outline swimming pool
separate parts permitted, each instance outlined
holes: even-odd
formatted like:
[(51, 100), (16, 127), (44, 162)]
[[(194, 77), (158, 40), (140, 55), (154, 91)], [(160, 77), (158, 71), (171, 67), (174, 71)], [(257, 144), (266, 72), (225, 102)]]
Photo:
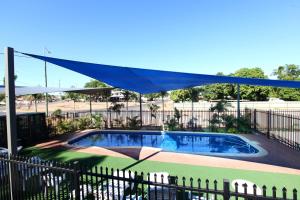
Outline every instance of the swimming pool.
[(70, 141), (69, 140), (69, 145), (85, 147), (94, 146), (109, 148), (115, 148), (150, 147), (159, 148), (163, 151), (209, 155), (232, 156), (261, 156), (266, 153), (265, 150), (255, 144), (244, 137), (231, 134), (220, 133), (180, 132), (170, 132), (148, 131), (96, 131)]

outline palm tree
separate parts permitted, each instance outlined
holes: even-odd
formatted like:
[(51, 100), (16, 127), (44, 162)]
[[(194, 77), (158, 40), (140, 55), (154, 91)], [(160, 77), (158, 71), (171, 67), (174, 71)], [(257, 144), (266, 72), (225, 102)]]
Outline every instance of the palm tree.
[(108, 118), (109, 107), (108, 106), (108, 102), (111, 95), (111, 90), (109, 89), (107, 90), (105, 90), (102, 94), (102, 98), (105, 99), (106, 103), (106, 121), (108, 122), (109, 121)]
[(126, 102), (126, 125), (128, 125), (128, 103), (131, 97), (131, 92), (127, 90), (123, 90), (122, 93), (124, 95), (124, 99)]
[(74, 116), (72, 117), (76, 117), (75, 116), (76, 111), (75, 102), (79, 101), (80, 97), (80, 94), (72, 92), (67, 92), (67, 95), (66, 96), (72, 100), (73, 100), (73, 104), (74, 102), (73, 107), (73, 114)]
[(121, 120), (122, 121), (120, 117), (121, 110), (124, 106), (124, 104), (120, 103), (117, 102), (117, 101), (113, 101), (115, 102), (112, 102), (112, 104), (109, 108), (109, 110), (110, 110), (116, 113), (117, 115), (117, 119), (113, 120), (116, 121), (118, 125), (121, 125), (122, 124)]
[(156, 120), (156, 114), (158, 110), (160, 107), (158, 105), (151, 103), (153, 104), (148, 104), (148, 107), (150, 111), (151, 116), (150, 117), (150, 122), (152, 125), (152, 118), (155, 118)]
[(194, 102), (200, 101), (199, 100), (199, 94), (200, 90), (197, 88), (190, 88), (189, 90), (188, 88), (189, 98), (191, 100), (192, 104), (192, 128), (194, 128), (194, 118), (195, 120), (194, 115)]

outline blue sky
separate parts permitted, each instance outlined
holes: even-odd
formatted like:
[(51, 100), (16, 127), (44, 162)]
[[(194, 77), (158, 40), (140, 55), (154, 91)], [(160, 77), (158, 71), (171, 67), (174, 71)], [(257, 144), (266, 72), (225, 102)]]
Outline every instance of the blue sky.
[[(45, 46), (51, 51), (51, 56), (68, 59), (115, 65), (198, 73), (215, 74), (219, 72), (230, 73), (242, 67), (262, 67), (268, 76), (277, 66), (287, 64), (300, 64), (300, 1), (296, 0), (191, 0), (184, 1), (168, 0), (130, 0), (126, 1), (102, 0), (89, 0), (85, 1), (75, 0), (48, 0), (43, 1), (29, 0), (23, 1), (12, 0), (8, 1), (1, 1), (0, 12), (1, 21), (0, 36), (0, 52), (7, 46), (15, 47), (15, 50), (37, 54), (42, 54)], [(17, 85), (44, 85), (43, 62), (34, 59), (15, 57), (17, 78)], [(49, 86), (57, 87), (60, 80), (62, 88), (73, 86), (80, 87), (91, 78), (89, 78), (53, 65), (48, 65)], [(4, 64), (3, 55), (0, 54), (0, 77), (4, 77)]]

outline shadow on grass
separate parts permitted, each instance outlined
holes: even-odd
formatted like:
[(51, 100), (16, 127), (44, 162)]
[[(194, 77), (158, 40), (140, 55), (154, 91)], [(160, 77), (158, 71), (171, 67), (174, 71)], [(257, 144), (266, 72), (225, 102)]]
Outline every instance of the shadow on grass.
[(62, 163), (71, 163), (78, 162), (79, 166), (91, 167), (89, 168), (96, 166), (100, 164), (105, 160), (107, 156), (103, 156), (88, 154), (78, 155), (78, 153), (74, 152), (68, 152), (66, 148), (62, 147), (58, 147), (56, 148), (46, 148), (42, 149), (36, 148), (29, 148), (22, 150), (20, 154), (23, 156), (31, 157), (33, 156), (37, 156), (45, 160), (54, 161)]
[(124, 168), (121, 170), (127, 170), (143, 162), (159, 153), (161, 152), (159, 151), (158, 151), (154, 153), (149, 155), (149, 156), (146, 157), (142, 159), (137, 161), (138, 162), (135, 162)]

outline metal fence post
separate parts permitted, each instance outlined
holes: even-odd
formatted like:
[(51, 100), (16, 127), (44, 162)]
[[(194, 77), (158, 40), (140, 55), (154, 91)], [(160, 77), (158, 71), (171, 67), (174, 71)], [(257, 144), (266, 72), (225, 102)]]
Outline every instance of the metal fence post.
[(258, 110), (254, 109), (254, 123), (253, 121), (254, 125), (254, 130), (257, 131), (257, 111)]
[(270, 139), (270, 129), (271, 123), (270, 125), (271, 121), (271, 111), (267, 111), (267, 138)]
[(79, 168), (78, 164), (79, 165), (78, 161), (75, 161), (73, 164), (73, 172), (74, 184), (75, 196), (75, 200), (80, 200), (80, 182), (79, 178), (80, 178), (79, 172)]
[(229, 200), (230, 198), (230, 183), (228, 179), (224, 179), (223, 182), (223, 193), (224, 191), (223, 195), (223, 199), (225, 200)]

